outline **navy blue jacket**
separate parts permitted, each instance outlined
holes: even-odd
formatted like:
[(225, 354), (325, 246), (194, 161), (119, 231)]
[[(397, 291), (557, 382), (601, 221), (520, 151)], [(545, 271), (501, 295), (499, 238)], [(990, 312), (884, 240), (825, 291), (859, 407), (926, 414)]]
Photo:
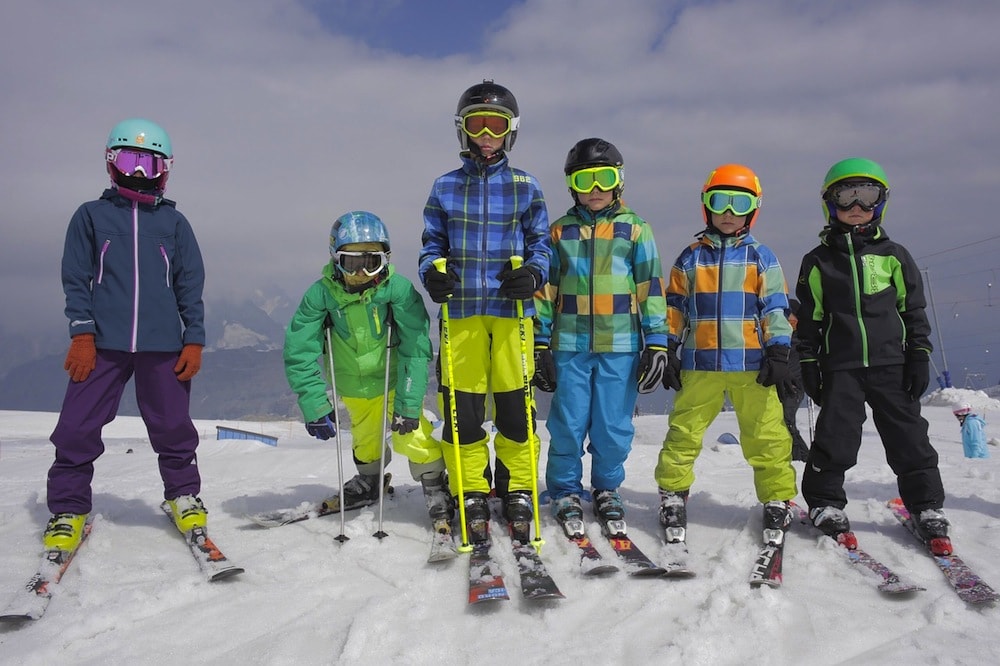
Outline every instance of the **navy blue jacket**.
[(205, 344), (203, 290), (205, 275), (201, 254), (191, 226), (170, 200), (160, 198), (153, 204), (135, 202), (113, 189), (106, 189), (99, 200), (82, 204), (72, 217), (67, 231), (62, 262), (62, 278), (70, 336), (94, 332), (96, 348), (132, 352), (178, 352), (184, 344)]

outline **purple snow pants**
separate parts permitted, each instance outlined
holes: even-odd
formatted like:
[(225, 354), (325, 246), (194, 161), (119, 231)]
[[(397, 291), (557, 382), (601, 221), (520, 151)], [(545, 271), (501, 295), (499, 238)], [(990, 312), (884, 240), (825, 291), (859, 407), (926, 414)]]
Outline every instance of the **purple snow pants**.
[(199, 442), (198, 433), (189, 416), (190, 391), (191, 381), (179, 382), (173, 371), (179, 352), (148, 352), (132, 353), (98, 349), (96, 367), (84, 382), (69, 382), (56, 428), (49, 439), (56, 447), (55, 460), (48, 473), (47, 488), (47, 504), (51, 513), (88, 514), (92, 508), (91, 484), (94, 472), (94, 462), (104, 451), (102, 428), (115, 418), (126, 383), (134, 375), (136, 400), (153, 449), (158, 455), (159, 472), (164, 484), (164, 498), (169, 499), (188, 494), (197, 495), (200, 490), (200, 476), (196, 461), (196, 449)]

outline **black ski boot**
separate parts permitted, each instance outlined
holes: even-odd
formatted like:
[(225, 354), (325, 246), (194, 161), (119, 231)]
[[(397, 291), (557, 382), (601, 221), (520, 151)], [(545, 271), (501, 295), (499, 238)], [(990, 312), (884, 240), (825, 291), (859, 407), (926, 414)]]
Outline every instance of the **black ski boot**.
[(530, 491), (509, 491), (504, 502), (504, 516), (508, 523), (512, 540), (527, 544), (530, 540), (531, 522), (533, 517), (532, 496)]
[(763, 511), (763, 539), (765, 543), (779, 544), (783, 543), (784, 535), (791, 523), (792, 515), (787, 501), (770, 501), (764, 504)]
[(429, 516), (435, 531), (450, 533), (450, 524), (454, 516), (454, 506), (448, 488), (445, 472), (429, 472), (422, 475), (420, 479)]
[(686, 539), (686, 527), (687, 523), (686, 506), (689, 495), (689, 490), (676, 492), (659, 489), (660, 499), (659, 521), (664, 531), (664, 538), (667, 543), (683, 543)]
[(490, 513), (487, 495), (481, 492), (470, 492), (465, 494), (465, 517), (469, 540), (473, 543), (486, 542), (489, 538), (489, 527)]

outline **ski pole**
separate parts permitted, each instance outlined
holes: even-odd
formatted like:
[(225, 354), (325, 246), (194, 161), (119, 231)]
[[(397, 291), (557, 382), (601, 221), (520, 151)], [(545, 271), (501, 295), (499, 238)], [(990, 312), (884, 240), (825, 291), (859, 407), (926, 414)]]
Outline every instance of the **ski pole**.
[(811, 398), (807, 398), (807, 411), (808, 415), (809, 425), (810, 447), (812, 446), (813, 442), (814, 433), (813, 424), (813, 402)]
[(328, 368), (332, 392), (332, 400), (334, 419), (336, 431), (335, 435), (337, 447), (337, 463), (339, 479), (339, 487), (341, 507), (340, 513), (341, 525), (340, 534), (334, 539), (342, 543), (350, 539), (345, 533), (345, 522), (343, 501), (345, 489), (342, 456), (341, 426), (339, 420), (338, 399), (335, 376), (331, 334), (332, 322), (328, 321), (329, 325), (325, 328)]
[[(526, 328), (523, 300), (516, 300), (516, 307), (519, 331), (522, 373), (524, 388), (527, 436), (529, 445), (529, 454), (531, 458), (531, 469), (533, 514), (535, 525), (535, 536), (532, 543), (536, 551), (540, 551), (544, 541), (541, 537), (540, 514), (538, 498), (538, 480), (537, 457), (538, 453), (536, 448), (531, 400), (531, 392), (528, 371)], [(512, 269), (520, 268), (523, 264), (523, 257), (514, 254), (510, 259)]]
[[(450, 325), (448, 304), (446, 300), (441, 306), (442, 323), (441, 332), (441, 347), (443, 351), (445, 375), (448, 387), (448, 398), (450, 410), (450, 427), (454, 451), (457, 480), (459, 517), (461, 526), (461, 544), (458, 549), (462, 552), (468, 552), (472, 550), (468, 537), (465, 510), (464, 486), (457, 420), (456, 391), (454, 384), (454, 373), (452, 351), (449, 331)], [(443, 273), (447, 272), (447, 259), (442, 257), (433, 261), (434, 268)]]
[(385, 458), (386, 456), (385, 445), (389, 404), (390, 365), (391, 357), (391, 340), (393, 325), (393, 318), (391, 305), (387, 304), (387, 312), (385, 324), (386, 334), (386, 346), (384, 391), (383, 396), (382, 425), (380, 442), (382, 449), (380, 453), (378, 516), (378, 530), (372, 535), (380, 540), (388, 535), (383, 529), (383, 523)]

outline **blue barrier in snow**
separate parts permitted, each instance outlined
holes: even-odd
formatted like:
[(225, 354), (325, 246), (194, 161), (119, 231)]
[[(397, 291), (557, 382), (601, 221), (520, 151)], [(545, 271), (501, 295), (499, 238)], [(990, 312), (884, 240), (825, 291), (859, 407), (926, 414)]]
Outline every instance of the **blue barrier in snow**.
[(217, 440), (229, 439), (250, 440), (256, 440), (270, 446), (277, 446), (277, 437), (267, 435), (260, 433), (256, 433), (233, 428), (221, 426), (217, 426)]

